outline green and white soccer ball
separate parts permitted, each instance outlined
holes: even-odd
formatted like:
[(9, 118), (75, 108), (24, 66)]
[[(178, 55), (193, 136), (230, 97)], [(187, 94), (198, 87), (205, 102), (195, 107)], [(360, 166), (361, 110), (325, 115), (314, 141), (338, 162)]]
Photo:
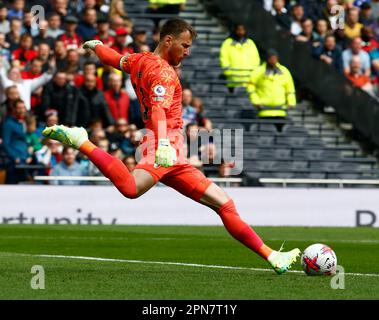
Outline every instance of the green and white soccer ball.
[(310, 276), (323, 275), (331, 275), (336, 273), (337, 261), (337, 257), (334, 251), (328, 246), (324, 244), (313, 244), (306, 248), (303, 253), (301, 257), (301, 262), (303, 269), (306, 274)]

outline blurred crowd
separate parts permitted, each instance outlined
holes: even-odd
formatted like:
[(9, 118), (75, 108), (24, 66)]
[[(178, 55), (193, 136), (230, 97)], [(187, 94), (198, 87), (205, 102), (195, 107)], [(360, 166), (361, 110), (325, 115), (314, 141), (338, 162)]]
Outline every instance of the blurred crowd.
[[(66, 148), (58, 142), (42, 137), (43, 127), (58, 124), (73, 126), (84, 126), (88, 131), (90, 140), (98, 146), (113, 155), (122, 159), (129, 170), (133, 170), (136, 164), (135, 153), (142, 135), (141, 131), (144, 127), (136, 95), (127, 74), (100, 64), (96, 56), (91, 51), (82, 49), (83, 42), (92, 39), (98, 39), (121, 54), (153, 51), (159, 40), (160, 18), (153, 18), (153, 28), (135, 26), (122, 0), (79, 0), (75, 1), (61, 0), (40, 0), (34, 1), (15, 0), (0, 2), (0, 183), (16, 183), (28, 181), (32, 182), (34, 175), (78, 176), (102, 176), (97, 168), (81, 154), (71, 148)], [(184, 86), (183, 95), (183, 117), (185, 130), (212, 130), (212, 122), (203, 116), (204, 106), (200, 98), (194, 96), (190, 88)], [(185, 0), (150, 0), (150, 6), (145, 10), (150, 14), (178, 13), (184, 6)], [(200, 168), (209, 163), (202, 163), (202, 154), (215, 154), (214, 147), (208, 145), (200, 146), (198, 157), (190, 157), (190, 162)], [(33, 27), (30, 10), (33, 5), (40, 5), (44, 8), (45, 20), (40, 20), (37, 28)], [(51, 183), (68, 184), (79, 184), (81, 181), (62, 181)], [(211, 173), (217, 171), (224, 172), (223, 165), (217, 165)]]
[(322, 61), (327, 64), (332, 66), (347, 78), (356, 86), (364, 90), (374, 97), (378, 97), (379, 89), (378, 85), (379, 67), (379, 0), (325, 0), (321, 1), (309, 0), (286, 1), (282, 0), (261, 0), (265, 9), (273, 15), (278, 24), (298, 41), (307, 44), (313, 57)]

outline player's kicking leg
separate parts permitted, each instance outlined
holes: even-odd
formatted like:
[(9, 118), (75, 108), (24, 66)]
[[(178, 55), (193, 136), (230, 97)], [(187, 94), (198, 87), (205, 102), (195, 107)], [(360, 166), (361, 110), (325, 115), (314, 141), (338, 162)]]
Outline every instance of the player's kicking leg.
[(119, 191), (127, 198), (133, 199), (138, 197), (155, 185), (155, 181), (149, 173), (141, 169), (137, 169), (130, 173), (123, 163), (119, 159), (112, 156), (96, 146), (89, 141), (87, 131), (83, 128), (76, 127), (71, 128), (61, 125), (54, 125), (54, 126), (43, 129), (43, 135), (52, 139), (57, 140), (82, 152), (95, 164), (104, 175), (109, 178)]
[(216, 211), (220, 216), (226, 228), (232, 236), (268, 261), (274, 270), (279, 274), (286, 272), (296, 261), (296, 259), (300, 254), (300, 250), (296, 248), (288, 252), (282, 252), (273, 250), (263, 243), (262, 239), (260, 238), (250, 226), (241, 219), (235, 207), (233, 200), (227, 195), (225, 191), (215, 184), (213, 182), (206, 190), (200, 200), (202, 204), (206, 205)]

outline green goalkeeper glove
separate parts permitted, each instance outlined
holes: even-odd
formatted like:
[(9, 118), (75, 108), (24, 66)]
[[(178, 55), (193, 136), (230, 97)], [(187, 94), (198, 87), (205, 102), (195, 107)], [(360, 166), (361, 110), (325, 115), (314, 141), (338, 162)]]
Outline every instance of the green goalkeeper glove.
[(96, 46), (96, 45), (100, 44), (103, 45), (103, 42), (99, 40), (88, 40), (90, 41), (86, 41), (83, 45), (83, 48), (86, 49), (90, 49), (94, 50)]
[(155, 164), (156, 168), (159, 165), (165, 167), (169, 167), (173, 165), (177, 159), (175, 147), (174, 149), (170, 144), (170, 143), (169, 139), (159, 139), (158, 146), (158, 148), (156, 152), (155, 160)]

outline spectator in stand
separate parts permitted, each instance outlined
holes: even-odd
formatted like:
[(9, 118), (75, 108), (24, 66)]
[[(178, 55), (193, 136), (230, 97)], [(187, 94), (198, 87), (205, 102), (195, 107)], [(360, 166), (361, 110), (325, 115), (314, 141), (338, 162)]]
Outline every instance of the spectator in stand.
[(20, 41), (20, 47), (14, 50), (12, 54), (12, 59), (15, 60), (19, 60), (22, 66), (23, 66), (29, 61), (36, 57), (37, 57), (38, 53), (34, 50), (33, 49), (33, 42), (32, 37), (29, 33), (25, 33), (21, 36)]
[(39, 31), (38, 35), (33, 38), (33, 42), (34, 46), (38, 46), (39, 44), (44, 43), (48, 44), (49, 47), (52, 48), (54, 47), (54, 38), (48, 35), (48, 24), (47, 20), (43, 20), (39, 21)]
[(370, 52), (378, 48), (379, 48), (379, 44), (377, 40), (374, 38), (374, 34), (371, 27), (367, 27), (367, 26), (362, 28), (362, 38), (361, 36), (362, 42), (362, 50), (370, 54)]
[(130, 141), (131, 144), (130, 144), (128, 149), (126, 151), (125, 148), (124, 146), (125, 154), (126, 155), (135, 155), (138, 147), (142, 138), (142, 134), (134, 124), (130, 124), (128, 127), (127, 136), (126, 136)]
[(78, 25), (79, 20), (74, 16), (66, 16), (64, 22), (65, 20), (65, 33), (64, 33), (57, 38), (62, 41), (64, 45), (67, 50), (72, 49), (76, 50), (80, 48), (82, 43), (82, 37), (76, 33), (76, 29)]
[(379, 0), (371, 0), (370, 5), (371, 3), (372, 15), (374, 19), (375, 19), (379, 18)]
[[(36, 57), (30, 62), (30, 64), (26, 66), (27, 70), (21, 71), (21, 75), (23, 79), (33, 79), (37, 78), (41, 76), (43, 72), (42, 73), (43, 62), (40, 58)], [(30, 106), (31, 104), (31, 111), (34, 111), (36, 107), (40, 102), (41, 104), (41, 99), (43, 90), (43, 86), (40, 86), (40, 87), (32, 92)]]
[(153, 52), (157, 46), (159, 42), (160, 36), (160, 28), (158, 27), (154, 27), (153, 32), (152, 30), (152, 35), (151, 40), (148, 44), (150, 48), (151, 51)]
[(48, 44), (44, 43), (40, 43), (37, 48), (38, 58), (43, 62), (42, 71), (45, 72), (48, 70), (50, 58), (50, 48)]
[(276, 22), (284, 29), (286, 30), (290, 30), (291, 28), (291, 19), (289, 15), (287, 14), (287, 10), (285, 7), (285, 1), (283, 0), (274, 0), (272, 6), (271, 13), (275, 18)]
[(302, 31), (301, 23), (305, 15), (303, 6), (299, 4), (295, 4), (291, 9), (291, 17), (292, 19), (291, 26), (290, 30), (292, 35), (296, 36), (300, 34)]
[(375, 21), (370, 3), (368, 2), (364, 2), (360, 7), (360, 13), (359, 22), (364, 26), (368, 26), (372, 25)]
[(113, 117), (116, 121), (121, 118), (128, 120), (129, 116), (129, 112), (130, 100), (128, 95), (122, 88), (122, 76), (116, 73), (112, 73), (109, 78), (109, 89), (104, 92), (104, 96), (107, 103), (110, 111)]
[(133, 132), (137, 131), (137, 127), (133, 124), (129, 126), (127, 120), (122, 118), (119, 118), (116, 122), (115, 128), (114, 132), (108, 135), (109, 141), (112, 143), (116, 143), (125, 155), (134, 154), (135, 150), (135, 146), (134, 145), (129, 138), (135, 133)]
[(350, 69), (349, 67), (350, 72), (345, 76), (357, 87), (360, 88), (368, 93), (373, 96), (375, 96), (374, 90), (369, 77), (363, 73), (362, 72), (360, 57), (358, 56), (353, 56), (350, 63)]
[(362, 73), (367, 76), (370, 77), (371, 73), (371, 67), (369, 54), (363, 50), (362, 49), (362, 39), (359, 37), (355, 37), (357, 38), (352, 39), (349, 49), (345, 49), (342, 54), (344, 73), (349, 75), (350, 71), (350, 64), (352, 57), (357, 55), (360, 57), (360, 61), (362, 70)]
[(49, 14), (47, 19), (48, 21), (48, 25), (47, 34), (48, 36), (54, 38), (52, 39), (56, 39), (64, 33), (64, 32), (61, 28), (61, 17), (58, 13), (54, 12), (53, 12)]
[(74, 80), (75, 87), (79, 88), (83, 85), (86, 75), (91, 74), (96, 76), (96, 80), (97, 84), (96, 86), (98, 90), (103, 90), (103, 82), (102, 78), (97, 75), (97, 70), (96, 63), (95, 63), (91, 61), (88, 61), (84, 63), (83, 72), (75, 75)]
[[(223, 159), (219, 167), (218, 174), (218, 176), (216, 177), (223, 178), (230, 178), (231, 176), (231, 170), (234, 166), (235, 165), (234, 162), (228, 162)], [(233, 182), (231, 183), (224, 183), (225, 186), (230, 187), (240, 187), (242, 183), (238, 182)]]
[(44, 87), (44, 91), (42, 97), (42, 101), (40, 105), (36, 108), (36, 114), (40, 121), (44, 121), (46, 111), (50, 109), (57, 110), (59, 118), (62, 124), (69, 125), (69, 126), (74, 124), (74, 112), (77, 108), (78, 98), (78, 93), (77, 89), (68, 83), (66, 73), (62, 71), (57, 71), (54, 76), (52, 80)]
[(77, 28), (76, 31), (79, 36), (85, 41), (94, 39), (94, 38), (97, 33), (96, 24), (97, 18), (97, 14), (95, 9), (85, 9), (84, 13), (83, 14), (83, 20), (79, 23)]
[(142, 46), (147, 45), (147, 33), (145, 28), (138, 27), (140, 28), (135, 28), (133, 32), (133, 37), (134, 41), (133, 42), (130, 46), (133, 50), (133, 52), (140, 53), (140, 52), (144, 52)]
[(302, 32), (296, 37), (296, 41), (308, 43), (311, 49), (312, 49), (314, 41), (315, 42), (317, 43), (317, 34), (314, 32), (313, 27), (313, 23), (311, 19), (307, 18), (306, 18), (302, 20), (302, 25), (301, 23), (302, 28)]
[(16, 85), (20, 94), (22, 100), (23, 100), (28, 111), (31, 109), (31, 97), (32, 93), (40, 87), (46, 84), (52, 78), (52, 74), (54, 71), (55, 66), (54, 65), (54, 61), (51, 61), (50, 66), (48, 72), (42, 74), (39, 78), (29, 79), (24, 80), (22, 79), (20, 70), (16, 67), (12, 67), (9, 71), (7, 76), (3, 67), (0, 68), (0, 82), (3, 88), (6, 88), (10, 86)]
[(212, 123), (209, 119), (205, 118), (203, 114), (204, 112), (204, 106), (202, 100), (198, 97), (194, 97), (192, 100), (192, 106), (196, 109), (197, 115), (197, 123), (200, 129), (204, 129), (208, 131), (211, 131), (213, 127)]
[(63, 145), (59, 142), (55, 140), (49, 139), (44, 139), (42, 142), (43, 146), (41, 150), (43, 151), (37, 153), (36, 155), (36, 159), (39, 164), (43, 164), (46, 168), (45, 173), (46, 175), (50, 175), (51, 169), (57, 165), (62, 159), (62, 155)]
[(55, 1), (51, 1), (52, 8), (52, 12), (53, 11), (59, 14), (61, 18), (63, 18), (67, 16), (69, 14), (68, 9), (68, 1), (66, 0), (53, 0)]
[[(282, 119), (287, 117), (287, 109), (296, 107), (296, 96), (294, 84), (290, 71), (284, 66), (279, 63), (279, 58), (278, 53), (274, 50), (270, 49), (267, 53), (267, 59), (261, 66), (252, 72), (248, 89), (249, 94), (250, 92), (250, 101), (257, 110), (257, 116), (261, 118)], [(278, 125), (278, 129), (280, 130), (282, 126)]]
[(8, 10), (5, 4), (1, 2), (0, 5), (0, 32), (4, 34), (7, 34), (10, 30), (10, 23), (8, 19), (7, 20)]
[(343, 73), (342, 58), (342, 52), (338, 45), (337, 47), (335, 36), (333, 35), (329, 35), (325, 37), (325, 39), (323, 45), (321, 45), (313, 50), (313, 53), (314, 57), (326, 63), (327, 64), (332, 65), (338, 72), (342, 74)]
[(136, 164), (137, 164), (135, 159), (133, 155), (129, 155), (125, 157), (124, 156), (123, 162), (129, 171), (129, 172), (133, 172), (136, 166)]
[(119, 28), (115, 31), (115, 41), (112, 47), (110, 47), (122, 55), (127, 55), (128, 53), (132, 53), (134, 52), (132, 48), (129, 46), (125, 46), (126, 40), (128, 33), (127, 29), (123, 27)]
[(28, 115), (26, 118), (26, 141), (28, 145), (28, 150), (30, 155), (34, 155), (34, 153), (40, 151), (43, 147), (41, 142), (37, 133), (37, 120), (35, 116), (33, 115)]
[(190, 123), (196, 123), (197, 121), (197, 111), (191, 104), (193, 97), (192, 91), (188, 88), (186, 88), (182, 90), (182, 102), (183, 108), (182, 113), (183, 127), (185, 127)]
[(199, 146), (199, 129), (197, 124), (195, 123), (189, 123), (184, 127), (186, 131), (186, 142), (185, 146), (184, 151), (188, 160), (191, 165), (197, 168), (201, 168), (203, 164), (200, 158), (201, 158), (201, 146)]
[(19, 47), (22, 31), (22, 20), (18, 18), (15, 17), (10, 20), (10, 32), (6, 34), (6, 42), (9, 43), (9, 50), (12, 52)]
[[(67, 177), (72, 176), (87, 176), (88, 172), (85, 167), (78, 163), (76, 160), (77, 151), (71, 147), (64, 147), (62, 154), (62, 160), (58, 164), (54, 166), (49, 176), (63, 176)], [(56, 185), (78, 185), (83, 184), (81, 181), (65, 180), (52, 180), (49, 184)]]
[(97, 33), (94, 37), (93, 39), (102, 41), (104, 44), (110, 47), (114, 44), (115, 39), (114, 38), (109, 32), (109, 22), (107, 17), (102, 14), (98, 17), (97, 22)]
[(1, 33), (0, 34), (0, 60), (1, 58), (3, 62), (5, 60), (7, 61), (5, 62), (9, 64), (8, 60), (9, 62), (11, 55), (9, 48), (9, 43), (6, 42), (5, 38), (5, 34)]
[(26, 108), (24, 102), (21, 100), (16, 100), (13, 105), (11, 112), (6, 118), (3, 125), (3, 146), (6, 153), (11, 160), (11, 163), (7, 170), (7, 183), (17, 183), (26, 179), (26, 172), (23, 170), (18, 170), (15, 166), (19, 164), (29, 164), (33, 161), (30, 153), (29, 152), (26, 137), (26, 125), (25, 121), (26, 113)]
[(45, 113), (45, 126), (49, 127), (55, 125), (59, 123), (58, 113), (57, 110), (52, 109), (48, 109)]
[(324, 41), (327, 35), (331, 34), (328, 29), (328, 22), (324, 19), (318, 19), (316, 22), (315, 37), (314, 42), (315, 46), (319, 46), (319, 45), (323, 44)]
[(13, 0), (11, 6), (11, 7), (8, 12), (8, 19), (12, 19), (14, 17), (18, 18), (22, 20), (24, 16), (25, 2), (24, 0)]
[(246, 86), (248, 81), (249, 76), (252, 70), (258, 67), (260, 63), (260, 57), (256, 45), (252, 39), (248, 38), (245, 26), (240, 24), (235, 26), (230, 36), (222, 44), (220, 51), (220, 64), (225, 76), (230, 83), (227, 84), (230, 91), (233, 92), (235, 87), (240, 86)]
[(33, 37), (37, 35), (39, 31), (33, 28), (32, 27), (32, 14), (30, 10), (25, 9), (24, 13), (23, 22), (23, 33), (27, 33), (31, 35)]
[(0, 137), (2, 133), (2, 125), (4, 120), (8, 114), (11, 114), (14, 103), (20, 99), (20, 95), (16, 85), (15, 87), (15, 85), (8, 87), (5, 91), (5, 100), (4, 102), (0, 104)]
[(97, 146), (98, 146), (100, 141), (104, 139), (106, 139), (106, 135), (105, 131), (101, 128), (97, 128), (90, 131), (89, 140), (94, 144)]
[(54, 50), (54, 54), (56, 62), (56, 66), (58, 70), (64, 70), (67, 66), (67, 50), (65, 46), (63, 41), (57, 40), (55, 43)]
[(353, 7), (348, 10), (346, 19), (344, 32), (347, 38), (352, 39), (356, 38), (361, 36), (361, 31), (363, 27), (364, 26), (360, 23), (359, 22), (359, 9), (355, 7)]
[(80, 69), (80, 60), (79, 62), (80, 57), (78, 51), (73, 49), (71, 49), (67, 51), (67, 56), (66, 61), (67, 59), (67, 64), (64, 70), (65, 71), (67, 75), (68, 81), (72, 83), (74, 81), (74, 77), (79, 73)]
[(111, 131), (114, 124), (114, 120), (104, 97), (103, 93), (96, 88), (97, 83), (95, 75), (89, 74), (85, 76), (85, 77), (83, 86), (79, 89), (79, 101), (76, 107), (75, 115), (75, 125), (78, 126), (88, 127), (88, 126), (92, 119), (101, 119), (103, 124), (107, 131)]
[(110, 5), (109, 12), (109, 18), (111, 18), (111, 19), (116, 16), (118, 16), (125, 19), (126, 18), (128, 18), (128, 15), (126, 11), (125, 12), (124, 1), (120, 0), (112, 0)]
[(22, 79), (34, 79), (40, 77), (42, 74), (43, 61), (38, 57), (35, 57), (28, 62), (30, 63), (26, 66), (26, 70), (22, 71), (21, 73)]

